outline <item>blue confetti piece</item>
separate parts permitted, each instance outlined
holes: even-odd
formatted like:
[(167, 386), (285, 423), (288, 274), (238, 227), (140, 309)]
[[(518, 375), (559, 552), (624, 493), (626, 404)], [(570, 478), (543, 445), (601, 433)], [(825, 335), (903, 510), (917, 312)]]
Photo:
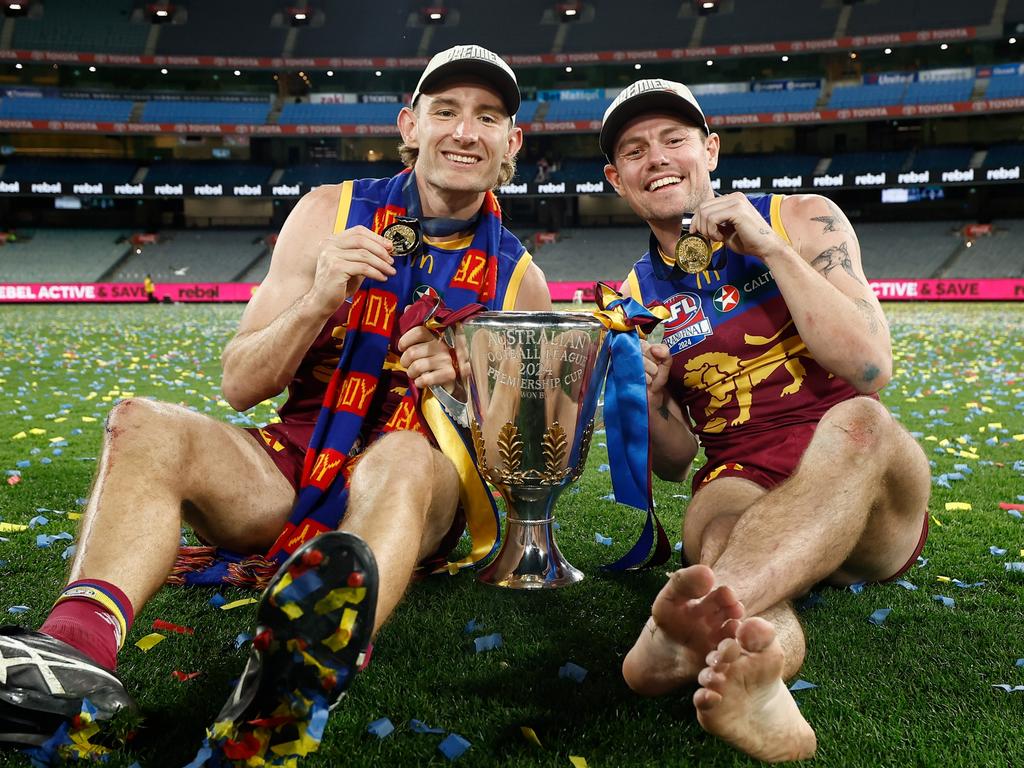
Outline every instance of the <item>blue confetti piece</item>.
[(21, 460), (16, 462), (16, 467), (21, 468), (27, 468), (31, 466), (31, 460)]
[(43, 465), (49, 465), (53, 462), (52, 461), (49, 457), (45, 457), (41, 459), (40, 463)]
[(916, 566), (920, 568), (927, 566), (929, 559), (925, 558), (919, 555), (916, 561)]
[(52, 450), (52, 454), (55, 456), (61, 456), (63, 452), (61, 448), (57, 447)]
[(369, 724), (367, 728), (367, 732), (374, 735), (379, 739), (383, 739), (395, 731), (395, 726), (389, 718), (383, 717)]
[(184, 768), (202, 768), (207, 765), (207, 762), (213, 754), (212, 748), (208, 745), (208, 740), (204, 740), (204, 745), (200, 748), (192, 762), (188, 763)]
[(601, 473), (610, 472), (610, 465), (608, 464), (600, 464), (598, 467), (598, 472), (603, 472)]
[(588, 672), (586, 669), (572, 662), (566, 662), (559, 670), (558, 674), (559, 678), (569, 679), (579, 683), (583, 682)]
[(916, 591), (918, 587), (908, 581), (900, 579), (893, 583), (909, 591)]
[(1016, 501), (1020, 502), (1024, 502), (1024, 494), (1020, 495), (1019, 494), (1016, 498)]
[(412, 719), (409, 722), (409, 728), (414, 732), (420, 734), (437, 734), (444, 733), (444, 729), (429, 726), (420, 720)]
[(77, 505), (82, 506), (86, 505), (88, 501), (89, 500), (85, 497), (78, 497), (75, 501)]
[(973, 474), (973, 470), (969, 465), (960, 463), (961, 464), (954, 464), (954, 469), (965, 474)]
[(1016, 660), (1015, 665), (1017, 667), (1024, 667), (1024, 658), (1020, 658)]
[(866, 582), (861, 581), (849, 585), (848, 587), (849, 591), (855, 594), (859, 594), (863, 592)]
[(28, 523), (29, 528), (34, 528), (34, 527), (47, 525), (49, 521), (45, 516), (41, 515), (33, 516)]
[(982, 586), (986, 583), (983, 581), (971, 583), (966, 583), (958, 579), (954, 578), (951, 583), (959, 588), (964, 589), (969, 589), (978, 587)]
[(882, 608), (876, 610), (868, 616), (868, 621), (877, 626), (882, 626), (891, 612), (892, 609), (888, 608)]
[(479, 637), (474, 640), (475, 652), (479, 653), (500, 648), (502, 645), (502, 637), (500, 633), (494, 633), (492, 634)]
[(954, 599), (946, 596), (938, 595), (932, 595), (932, 599), (937, 602), (941, 603), (944, 607), (954, 607), (955, 603)]
[(30, 610), (30, 607), (25, 605), (13, 605), (15, 606), (10, 606), (7, 610), (8, 613), (13, 615), (22, 614)]
[(75, 428), (70, 431), (71, 436), (76, 436), (82, 434), (82, 429), (78, 428)]
[(223, 605), (227, 602), (226, 598), (219, 592), (213, 595), (208, 602), (208, 604), (215, 608), (218, 608)]
[(616, 499), (614, 495), (614, 493), (610, 493), (600, 497), (601, 500), (610, 501), (616, 501)]
[(1011, 686), (1007, 684), (993, 684), (992, 687), (1002, 690), (1007, 693), (1016, 692), (1020, 692), (1024, 691), (1024, 685)]
[(63, 560), (67, 560), (75, 555), (77, 549), (77, 545), (73, 544), (65, 549), (62, 553), (61, 556)]
[(478, 629), (483, 627), (483, 623), (478, 621), (474, 618), (465, 624), (464, 631), (465, 634), (470, 634)]
[(673, 547), (673, 551), (678, 552), (682, 551), (682, 543), (683, 542), (679, 541), (675, 543)]
[(253, 639), (251, 634), (244, 632), (237, 635), (234, 641), (234, 646), (236, 650), (240, 649), (244, 645)]
[(1024, 562), (1008, 562), (1003, 564), (1006, 571), (1017, 572), (1024, 572)]
[(438, 750), (450, 761), (455, 760), (463, 754), (471, 747), (471, 743), (458, 734), (454, 733), (450, 733), (438, 746)]
[(788, 688), (792, 692), (796, 692), (804, 690), (816, 689), (819, 686), (802, 679), (798, 679)]
[(595, 542), (602, 545), (607, 546), (611, 546), (613, 542), (611, 538), (603, 536), (600, 532), (595, 532)]
[(1020, 511), (1016, 510), (1007, 510), (1007, 513), (1011, 516), (1017, 519), (1021, 519), (1024, 515)]
[(37, 548), (46, 548), (50, 547), (54, 539), (55, 538), (51, 536), (46, 534), (39, 534), (36, 538), (36, 544)]
[(994, 546), (990, 546), (989, 549), (990, 554), (996, 556), (1001, 556), (1006, 554), (1007, 550), (1005, 549)]

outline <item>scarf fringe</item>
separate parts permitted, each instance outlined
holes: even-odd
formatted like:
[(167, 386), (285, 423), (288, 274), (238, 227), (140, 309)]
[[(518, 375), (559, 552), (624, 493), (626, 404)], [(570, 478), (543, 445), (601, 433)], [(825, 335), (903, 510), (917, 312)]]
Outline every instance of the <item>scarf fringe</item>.
[(209, 568), (215, 563), (217, 548), (210, 546), (181, 546), (170, 573), (166, 580), (167, 584), (182, 586), (186, 583), (186, 574), (199, 572)]

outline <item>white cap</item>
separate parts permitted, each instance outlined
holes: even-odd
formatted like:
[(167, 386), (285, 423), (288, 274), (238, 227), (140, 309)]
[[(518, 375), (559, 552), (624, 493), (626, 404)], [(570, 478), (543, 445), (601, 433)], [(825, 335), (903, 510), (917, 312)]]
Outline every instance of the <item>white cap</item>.
[(703, 129), (706, 134), (710, 134), (704, 113), (689, 88), (681, 83), (659, 79), (643, 79), (635, 82), (624, 89), (613, 101), (604, 113), (599, 140), (600, 148), (611, 163), (618, 134), (627, 122), (640, 114), (660, 111), (677, 114)]
[(489, 82), (500, 94), (510, 117), (514, 117), (521, 103), (521, 96), (515, 74), (506, 62), (496, 54), (478, 45), (459, 45), (448, 49), (433, 56), (424, 71), (412, 96), (413, 106), (423, 91), (428, 91), (442, 80), (459, 75), (473, 75)]

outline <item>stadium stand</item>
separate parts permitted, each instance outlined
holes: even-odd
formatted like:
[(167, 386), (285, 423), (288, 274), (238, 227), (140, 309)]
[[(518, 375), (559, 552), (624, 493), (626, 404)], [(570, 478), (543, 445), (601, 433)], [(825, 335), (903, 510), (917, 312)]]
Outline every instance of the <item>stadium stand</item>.
[[(864, 35), (884, 33), (893, 33), (923, 28), (938, 29), (968, 26), (981, 26), (991, 23), (997, 0), (977, 0), (967, 3), (937, 3), (930, 0), (887, 0), (876, 2), (869, 1), (852, 4), (846, 35)], [(787, 22), (790, 15), (786, 14)]]
[(858, 173), (883, 171), (890, 172), (896, 172), (904, 170), (910, 156), (910, 151), (888, 151), (884, 152), (854, 152), (836, 155), (832, 158), (827, 170), (829, 174), (844, 173)]
[(858, 108), (881, 106), (900, 103), (906, 90), (906, 83), (878, 85), (856, 85), (837, 83), (828, 102), (828, 106), (835, 109)]
[[(787, 0), (784, 13), (780, 13), (780, 6), (774, 3), (766, 2), (733, 5), (731, 14), (725, 6), (717, 13), (706, 17), (703, 37), (699, 40), (701, 45), (727, 45), (786, 40), (825, 39), (835, 36), (841, 3), (823, 3), (819, 0)], [(676, 46), (686, 44), (686, 39), (676, 42)]]
[(974, 238), (970, 248), (964, 248), (950, 265), (942, 277), (957, 278), (971, 278), (990, 277), (1019, 278), (1024, 277), (1024, 259), (1021, 255), (1021, 237), (1024, 237), (1024, 219), (994, 221), (992, 235)]
[(150, 24), (131, 23), (129, 19), (135, 3), (130, 0), (46, 0), (42, 15), (36, 18), (29, 16), (15, 20), (11, 47), (24, 50), (35, 50), (89, 52), (97, 51), (126, 54), (142, 54), (150, 31)]
[(273, 169), (270, 165), (230, 161), (164, 161), (151, 163), (144, 178), (146, 182), (154, 184), (263, 184), (267, 181)]
[(204, 124), (261, 124), (266, 122), (271, 107), (269, 99), (265, 102), (193, 101), (162, 100), (145, 102), (140, 122), (169, 123), (180, 122)]
[[(567, 52), (580, 52), (606, 50), (609, 46), (609, 30), (614, 30), (618, 40), (616, 44), (623, 49), (680, 48), (689, 46), (697, 21), (696, 14), (680, 15), (681, 4), (673, 0), (647, 0), (643, 6), (643, 13), (638, 13), (635, 5), (629, 2), (604, 2), (595, 4), (593, 19), (583, 18), (568, 24), (563, 50)], [(660, 23), (650, 23), (655, 18), (659, 19)]]
[(610, 281), (617, 284), (624, 278), (633, 264), (647, 248), (649, 231), (641, 227), (618, 228), (567, 228), (560, 231), (557, 242), (545, 244), (533, 251), (533, 256), (549, 281), (586, 281), (597, 280)]
[(1016, 76), (1001, 76), (991, 78), (985, 93), (985, 97), (989, 99), (1008, 98), (1024, 96), (1024, 76), (1018, 75)]
[(905, 104), (923, 104), (966, 101), (970, 99), (974, 84), (974, 78), (934, 82), (912, 82), (907, 85), (907, 89), (901, 101)]
[[(492, 2), (487, 4), (485, 13), (475, 13), (469, 8), (464, 6), (459, 16), (459, 24), (431, 27), (429, 42), (431, 51), (440, 51), (452, 46), (473, 41), (499, 53), (516, 54), (547, 53), (553, 49), (560, 26), (554, 23), (544, 24), (545, 12), (551, 17), (554, 5), (548, 0), (518, 0), (511, 3)], [(379, 38), (381, 31), (379, 27), (375, 30), (375, 36)]]
[(916, 171), (957, 168), (962, 169), (966, 168), (970, 165), (974, 152), (973, 148), (961, 146), (949, 146), (947, 147), (925, 147), (915, 150), (913, 157), (907, 170)]
[[(347, 14), (340, 4), (331, 4), (325, 10), (324, 26), (299, 28), (295, 50), (299, 55), (314, 57), (413, 57), (418, 55), (422, 29), (409, 28), (409, 20), (421, 12), (424, 4), (413, 0), (396, 0), (392, 2), (373, 4), (372, 11), (367, 3), (358, 9), (353, 5)], [(431, 48), (436, 51), (444, 48), (435, 44)], [(458, 42), (464, 42), (472, 38), (464, 36)]]
[(900, 222), (896, 223), (857, 223), (855, 228), (860, 244), (864, 273), (870, 279), (897, 278), (936, 278), (941, 268), (964, 243), (959, 234), (960, 224), (943, 222)]
[(343, 103), (331, 104), (291, 103), (282, 108), (278, 122), (283, 125), (288, 124), (354, 124), (377, 125), (394, 125), (402, 105), (397, 103)]
[(378, 163), (356, 162), (326, 162), (314, 164), (303, 164), (290, 166), (284, 170), (279, 183), (284, 184), (302, 183), (311, 188), (324, 184), (337, 183), (344, 180), (363, 178), (378, 178), (392, 175), (400, 171), (405, 166), (396, 162), (382, 161)]
[(125, 160), (82, 160), (23, 157), (16, 156), (7, 160), (0, 177), (5, 182), (18, 181), (28, 183), (32, 182), (95, 183), (117, 184), (131, 181), (138, 168), (138, 162)]
[(23, 231), (15, 242), (8, 241), (0, 249), (0, 274), (3, 282), (96, 282), (128, 251), (129, 246), (124, 240), (124, 232), (115, 230), (63, 229), (39, 229), (34, 231)]
[(234, 281), (260, 259), (267, 247), (265, 240), (266, 232), (261, 230), (193, 231), (169, 230), (161, 233), (159, 243), (138, 248), (141, 253), (132, 252), (127, 259), (116, 268), (108, 278), (112, 282), (140, 282), (148, 272), (156, 282), (209, 282)]
[[(161, 26), (156, 49), (156, 54), (171, 55), (190, 55), (217, 54), (237, 56), (282, 56), (286, 37), (291, 27), (286, 26), (274, 28), (270, 26), (273, 14), (282, 12), (284, 4), (271, 0), (219, 0), (215, 2), (192, 2), (187, 5), (187, 21), (183, 24), (166, 24)], [(354, 13), (355, 17), (373, 15)], [(350, 39), (351, 30), (343, 39)]]
[(131, 100), (58, 98), (54, 97), (32, 98), (17, 97), (0, 99), (0, 118), (9, 119), (42, 120), (95, 121), (128, 122), (134, 105)]

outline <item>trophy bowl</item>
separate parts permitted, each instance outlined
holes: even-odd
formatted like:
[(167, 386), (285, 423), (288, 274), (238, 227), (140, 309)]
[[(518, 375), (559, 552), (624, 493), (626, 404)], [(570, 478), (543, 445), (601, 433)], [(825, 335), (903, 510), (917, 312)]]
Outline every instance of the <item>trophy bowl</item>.
[(596, 408), (607, 365), (608, 353), (604, 341), (606, 328), (590, 314), (566, 312), (483, 312), (463, 322), (457, 336), (461, 375), (468, 399), (468, 420), (480, 473), (499, 490), (507, 508), (503, 543), (492, 561), (478, 574), (481, 582), (516, 589), (556, 588), (582, 580), (583, 574), (564, 559), (557, 546), (554, 533), (554, 506), (559, 495), (583, 470), (593, 429)]

